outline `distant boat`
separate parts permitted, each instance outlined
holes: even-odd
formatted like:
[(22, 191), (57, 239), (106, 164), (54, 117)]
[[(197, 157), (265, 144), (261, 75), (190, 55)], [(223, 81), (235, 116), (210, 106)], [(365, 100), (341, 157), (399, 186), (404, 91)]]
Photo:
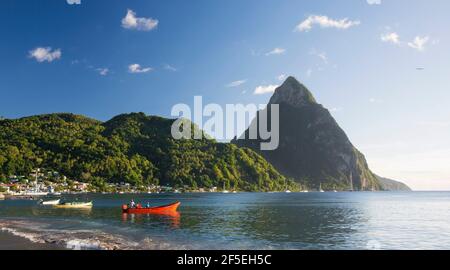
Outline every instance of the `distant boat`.
[(339, 192), (337, 190), (333, 190), (334, 194), (335, 193)]
[(302, 193), (309, 193), (309, 191), (307, 190), (303, 190)]
[(22, 195), (27, 196), (33, 196), (31, 197), (38, 196), (46, 196), (50, 193), (48, 192), (43, 192), (40, 190), (40, 186), (38, 183), (38, 173), (40, 170), (41, 169), (36, 169), (35, 172), (35, 178), (34, 185), (33, 189), (30, 189), (24, 192)]
[(229, 193), (229, 191), (225, 189), (225, 181), (223, 184), (223, 188), (222, 193)]
[(291, 193), (291, 192), (288, 187), (287, 181), (285, 179), (285, 193)]
[(91, 209), (93, 206), (93, 202), (65, 202), (67, 203), (62, 203), (54, 205), (54, 207), (59, 208), (77, 209)]
[(61, 200), (59, 199), (55, 200), (47, 200), (49, 201), (40, 200), (40, 204), (43, 205), (57, 205), (59, 204)]

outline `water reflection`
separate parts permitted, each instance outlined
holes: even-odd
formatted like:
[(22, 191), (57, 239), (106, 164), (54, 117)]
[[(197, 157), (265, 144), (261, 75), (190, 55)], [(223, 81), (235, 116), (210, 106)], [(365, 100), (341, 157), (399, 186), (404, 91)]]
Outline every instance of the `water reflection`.
[(32, 207), (31, 210), (32, 215), (37, 216), (50, 216), (71, 217), (87, 217), (91, 215), (93, 210), (90, 208), (82, 208), (64, 209), (60, 209), (50, 206), (35, 206), (37, 207)]
[[(227, 240), (247, 238), (252, 240), (261, 240), (268, 245), (267, 248), (297, 248), (308, 249), (329, 248), (333, 249), (350, 246), (352, 241), (348, 236), (357, 233), (358, 229), (355, 225), (363, 222), (365, 215), (363, 209), (352, 204), (336, 202), (332, 204), (318, 202), (310, 203), (315, 195), (298, 196), (296, 201), (291, 201), (284, 204), (257, 202), (246, 200), (223, 206), (219, 208), (215, 207), (192, 207), (184, 212), (182, 228), (187, 229), (192, 233), (211, 235), (213, 239), (217, 237), (217, 232), (221, 232), (219, 237)], [(224, 198), (215, 198), (220, 202)]]
[(171, 224), (170, 225), (171, 228), (176, 229), (180, 227), (180, 220), (181, 216), (180, 212), (176, 211), (178, 212), (159, 213), (149, 214), (131, 214), (123, 213), (122, 216), (122, 222), (125, 223), (129, 222), (134, 224), (135, 223), (141, 223), (141, 224), (154, 222)]

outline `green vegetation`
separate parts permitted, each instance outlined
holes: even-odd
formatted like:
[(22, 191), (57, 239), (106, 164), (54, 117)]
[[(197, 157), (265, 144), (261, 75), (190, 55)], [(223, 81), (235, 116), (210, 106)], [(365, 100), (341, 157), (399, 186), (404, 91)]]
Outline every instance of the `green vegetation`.
[[(99, 190), (107, 190), (107, 183), (125, 182), (141, 188), (151, 185), (167, 185), (175, 187), (206, 188), (215, 187), (247, 191), (260, 191), (283, 190), (287, 187), (293, 190), (298, 190), (298, 185), (291, 180), (287, 180), (270, 164), (262, 156), (247, 148), (240, 148), (234, 145), (219, 143), (211, 139), (193, 140), (174, 140), (170, 134), (171, 126), (174, 120), (151, 116), (139, 112), (117, 116), (104, 123), (78, 115), (68, 114), (57, 114), (34, 116), (15, 120), (5, 119), (0, 122), (0, 181), (10, 175), (27, 175), (35, 168), (47, 168), (55, 170), (72, 179), (90, 183)], [(192, 133), (196, 127), (192, 124)]]

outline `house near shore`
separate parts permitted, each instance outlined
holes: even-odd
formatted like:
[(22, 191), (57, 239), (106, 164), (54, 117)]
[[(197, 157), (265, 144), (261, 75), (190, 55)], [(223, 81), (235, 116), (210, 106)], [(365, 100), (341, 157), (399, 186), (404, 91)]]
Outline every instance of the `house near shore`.
[(0, 184), (0, 189), (5, 191), (5, 193), (10, 193), (11, 189), (10, 191), (11, 186), (14, 186), (11, 184)]

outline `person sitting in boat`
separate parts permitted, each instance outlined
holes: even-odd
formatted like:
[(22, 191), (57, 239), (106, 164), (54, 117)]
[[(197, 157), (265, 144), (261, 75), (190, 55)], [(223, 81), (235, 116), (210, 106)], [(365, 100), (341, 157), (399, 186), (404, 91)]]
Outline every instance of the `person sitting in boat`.
[(135, 208), (136, 206), (136, 202), (135, 204), (134, 199), (132, 199), (130, 203), (130, 208)]
[(146, 207), (146, 208), (150, 208), (150, 202), (147, 202)]

